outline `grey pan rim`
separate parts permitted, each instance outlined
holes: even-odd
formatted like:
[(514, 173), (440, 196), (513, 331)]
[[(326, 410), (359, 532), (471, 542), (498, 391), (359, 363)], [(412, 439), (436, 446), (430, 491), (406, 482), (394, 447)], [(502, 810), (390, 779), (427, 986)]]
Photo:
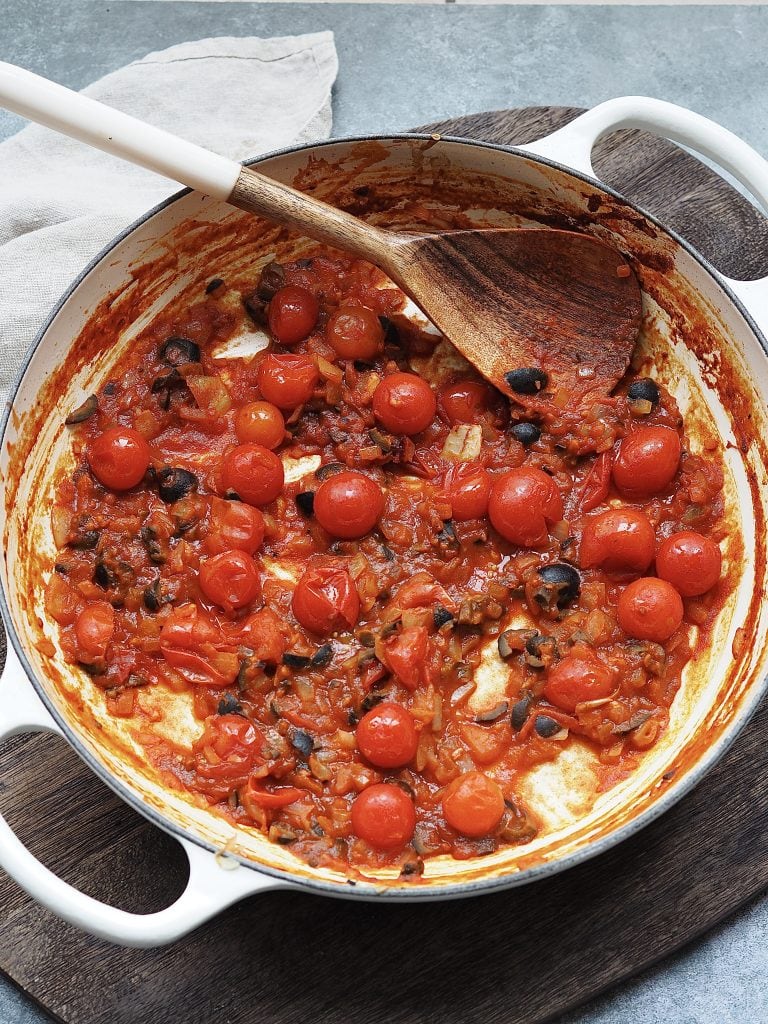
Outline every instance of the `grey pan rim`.
[[(241, 865), (276, 881), (275, 888), (286, 888), (341, 898), (408, 903), (454, 899), (501, 891), (544, 879), (581, 864), (608, 851), (652, 823), (692, 790), (728, 750), (754, 713), (768, 688), (768, 674), (756, 685), (723, 736), (704, 755), (693, 768), (636, 818), (605, 836), (561, 858), (503, 876), (463, 882), (432, 888), (395, 889), (347, 880), (347, 885), (302, 877), (236, 856)], [(13, 624), (5, 583), (0, 579), (0, 612), (9, 640), (32, 687), (74, 751), (96, 775), (126, 803), (156, 827), (176, 838), (185, 840), (216, 855), (220, 849), (162, 815), (104, 767), (71, 730), (32, 668)], [(517, 156), (560, 171), (593, 188), (599, 189), (646, 219), (685, 250), (729, 297), (751, 329), (767, 358), (768, 343), (747, 308), (710, 263), (682, 237), (664, 225), (659, 219), (605, 184), (556, 161), (512, 147), (443, 134), (440, 141)], [(184, 187), (134, 221), (94, 257), (61, 296), (33, 341), (15, 381), (0, 421), (0, 444), (5, 444), (9, 420), (29, 365), (52, 324), (77, 288), (130, 234), (159, 213), (190, 194), (194, 190)], [(350, 136), (276, 150), (242, 163), (252, 167), (277, 157), (351, 143), (378, 142), (432, 141), (434, 134), (417, 132)]]

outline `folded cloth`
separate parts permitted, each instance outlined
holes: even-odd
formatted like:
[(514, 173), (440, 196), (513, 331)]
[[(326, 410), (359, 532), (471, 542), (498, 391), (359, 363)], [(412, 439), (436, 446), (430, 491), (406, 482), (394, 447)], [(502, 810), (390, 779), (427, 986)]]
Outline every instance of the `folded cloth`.
[[(178, 184), (33, 124), (0, 145), (0, 396), (5, 397), (26, 351), (56, 301), (82, 268), (126, 225), (179, 188)], [(292, 144), (327, 139), (331, 129), (331, 90), (338, 68), (332, 32), (280, 38), (217, 38), (185, 43), (151, 54), (103, 78), (83, 90), (85, 94), (237, 161)]]

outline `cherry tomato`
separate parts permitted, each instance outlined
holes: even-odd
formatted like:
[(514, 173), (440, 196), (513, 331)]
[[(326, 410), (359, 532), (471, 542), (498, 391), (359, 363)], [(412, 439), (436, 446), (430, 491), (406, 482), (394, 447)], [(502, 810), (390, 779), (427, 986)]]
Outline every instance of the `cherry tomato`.
[(363, 536), (376, 526), (384, 510), (384, 495), (380, 487), (375, 481), (359, 472), (342, 472), (323, 481), (314, 496), (314, 514), (320, 525), (333, 536), (344, 539), (355, 539)]
[(269, 791), (264, 788), (263, 781), (251, 776), (246, 785), (246, 791), (244, 803), (251, 802), (258, 807), (266, 809), (279, 809), (297, 801), (304, 795), (304, 791), (295, 787), (285, 786)]
[(491, 522), (496, 530), (511, 543), (521, 547), (541, 547), (547, 542), (549, 526), (563, 519), (563, 505), (559, 490), (551, 477), (535, 467), (522, 467), (510, 471), (495, 479), (491, 489), (488, 511)]
[(618, 455), (613, 466), (613, 477), (616, 485), (622, 493), (631, 498), (648, 498), (665, 489), (671, 482), (677, 472), (681, 455), (681, 446), (678, 433), (669, 427), (652, 426), (636, 429), (621, 441)]
[(405, 629), (400, 633), (385, 639), (383, 656), (387, 665), (405, 687), (410, 690), (415, 690), (421, 683), (425, 682), (428, 635), (425, 627), (419, 626)]
[(98, 481), (104, 486), (113, 490), (128, 490), (141, 482), (149, 466), (150, 460), (150, 451), (146, 441), (135, 429), (124, 427), (113, 427), (94, 438), (87, 449), (87, 459), (91, 470)]
[(78, 614), (74, 627), (78, 648), (86, 655), (92, 657), (103, 657), (110, 642), (114, 631), (115, 618), (113, 606), (105, 601), (97, 601), (89, 604)]
[(437, 582), (427, 571), (421, 571), (415, 573), (401, 585), (397, 592), (387, 607), (395, 607), (402, 610), (431, 606), (438, 604), (449, 610), (455, 610), (456, 604), (442, 585)]
[(314, 328), (319, 314), (319, 304), (315, 296), (306, 289), (298, 286), (286, 285), (278, 290), (270, 301), (268, 311), (268, 320), (270, 331), (279, 342), (286, 345), (292, 345), (306, 338)]
[(262, 752), (265, 736), (261, 729), (244, 717), (235, 714), (213, 715), (207, 719), (203, 733), (194, 746), (195, 754), (195, 766), (198, 777), (196, 783), (204, 792), (217, 799), (225, 799), (233, 789), (246, 785), (254, 769), (264, 763)]
[(393, 784), (376, 784), (366, 788), (356, 798), (352, 806), (351, 817), (353, 831), (361, 839), (376, 849), (388, 851), (403, 847), (412, 838), (416, 822), (416, 817), (413, 802), (403, 789)]
[(324, 635), (340, 630), (353, 628), (357, 623), (360, 607), (359, 595), (350, 574), (342, 564), (329, 563), (308, 568), (296, 586), (292, 600), (292, 610), (299, 623), (311, 632)]
[(579, 506), (582, 513), (589, 512), (604, 502), (608, 495), (613, 465), (613, 451), (609, 451), (599, 454), (586, 477), (582, 486), (580, 495)]
[(438, 391), (438, 401), (446, 417), (451, 424), (465, 423), (469, 424), (479, 422), (482, 418), (483, 413), (487, 412), (493, 405), (495, 396), (493, 391), (489, 385), (479, 381), (465, 379), (444, 385)]
[(222, 635), (209, 616), (194, 604), (191, 603), (172, 608), (162, 627), (160, 634), (160, 646), (186, 650), (196, 650), (205, 645), (214, 645), (221, 642)]
[(583, 568), (599, 568), (609, 572), (644, 572), (653, 561), (655, 546), (655, 535), (653, 527), (644, 512), (631, 508), (609, 510), (587, 520), (584, 527), (580, 549), (580, 563)]
[(232, 489), (244, 501), (254, 505), (265, 505), (272, 501), (281, 493), (284, 482), (283, 464), (279, 457), (265, 447), (252, 443), (237, 446), (228, 451), (222, 460), (222, 481), (226, 490)]
[(284, 636), (280, 618), (272, 609), (265, 607), (251, 614), (241, 623), (237, 624), (237, 638), (238, 646), (244, 646), (252, 650), (254, 659), (272, 664), (279, 664), (286, 649), (286, 641)]
[(701, 595), (713, 587), (720, 578), (722, 566), (722, 556), (719, 546), (713, 541), (694, 531), (681, 531), (662, 542), (656, 557), (656, 570), (659, 577), (673, 585), (682, 596), (689, 597)]
[(340, 306), (330, 318), (326, 327), (326, 339), (342, 359), (372, 360), (380, 352), (384, 337), (384, 331), (377, 315), (366, 306)]
[(254, 554), (260, 547), (263, 541), (265, 528), (263, 516), (259, 510), (243, 502), (233, 501), (217, 501), (212, 508), (208, 535), (205, 542), (207, 553), (216, 554), (231, 550), (238, 550), (250, 555)]
[(549, 703), (568, 712), (574, 712), (578, 704), (611, 696), (616, 688), (610, 670), (595, 657), (573, 654), (566, 657), (549, 669), (544, 694)]
[(623, 590), (617, 602), (618, 622), (623, 631), (630, 637), (661, 643), (669, 638), (681, 624), (684, 612), (683, 602), (677, 590), (667, 581), (653, 577), (644, 577), (633, 582)]
[(386, 430), (397, 435), (415, 435), (427, 428), (434, 418), (437, 405), (435, 396), (429, 384), (416, 374), (397, 372), (384, 377), (373, 394), (372, 407), (375, 416)]
[(504, 815), (505, 805), (502, 791), (498, 784), (482, 772), (470, 771), (453, 780), (445, 789), (442, 799), (443, 814), (449, 826), (467, 837), (478, 837), (486, 835), (495, 829)]
[(418, 743), (418, 734), (413, 716), (407, 709), (393, 702), (386, 702), (378, 705), (365, 714), (358, 724), (356, 731), (356, 737), (358, 748), (368, 761), (377, 767), (387, 769), (403, 767), (409, 763), (415, 755)]
[(449, 469), (444, 481), (444, 492), (451, 505), (452, 519), (461, 522), (482, 517), (487, 513), (492, 483), (491, 475), (481, 465), (470, 463), (459, 463)]
[(236, 413), (234, 425), (236, 434), (239, 440), (244, 443), (249, 442), (258, 444), (270, 450), (276, 449), (282, 442), (286, 435), (284, 418), (278, 407), (267, 401), (256, 401), (243, 405)]
[(309, 400), (312, 396), (320, 376), (315, 362), (310, 356), (298, 354), (278, 354), (268, 353), (259, 364), (257, 376), (259, 389), (266, 400), (281, 409), (293, 409)]
[(224, 552), (201, 561), (199, 571), (199, 584), (204, 595), (211, 603), (216, 604), (230, 612), (250, 604), (261, 597), (261, 580), (253, 559), (241, 551), (233, 550)]

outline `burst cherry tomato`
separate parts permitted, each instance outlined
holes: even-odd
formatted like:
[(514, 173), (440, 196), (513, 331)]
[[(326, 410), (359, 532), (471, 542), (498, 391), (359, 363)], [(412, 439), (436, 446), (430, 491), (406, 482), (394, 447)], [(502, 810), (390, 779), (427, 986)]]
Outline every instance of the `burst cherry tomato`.
[(234, 425), (236, 434), (239, 440), (244, 443), (256, 443), (270, 450), (277, 448), (286, 437), (284, 417), (278, 408), (270, 402), (260, 401), (244, 404), (237, 412)]
[(87, 457), (90, 468), (97, 480), (104, 486), (113, 490), (128, 490), (141, 482), (149, 466), (150, 460), (150, 451), (146, 441), (135, 429), (124, 427), (113, 427), (94, 438), (88, 447)]
[(645, 577), (635, 581), (625, 588), (617, 601), (618, 622), (623, 631), (630, 637), (661, 643), (669, 638), (681, 624), (684, 612), (683, 602), (677, 590), (667, 581), (653, 577)]
[(681, 445), (677, 432), (670, 428), (659, 426), (638, 428), (625, 437), (620, 444), (619, 452), (613, 467), (613, 478), (620, 491), (628, 497), (641, 499), (650, 497), (662, 491), (670, 484), (678, 469), (681, 453)]
[(219, 554), (201, 561), (199, 571), (199, 583), (204, 595), (211, 603), (216, 604), (228, 611), (232, 611), (249, 605), (261, 597), (261, 580), (256, 566), (252, 558), (237, 549)]
[(580, 550), (580, 563), (583, 568), (600, 568), (609, 572), (644, 572), (654, 559), (655, 535), (653, 527), (645, 514), (635, 509), (610, 509), (587, 520), (583, 531)]
[(606, 451), (597, 456), (595, 461), (585, 479), (582, 486), (579, 501), (579, 506), (582, 513), (588, 512), (599, 506), (608, 497), (613, 464), (613, 451)]
[(318, 318), (319, 310), (318, 302), (314, 295), (306, 289), (298, 286), (286, 285), (278, 290), (269, 303), (268, 316), (269, 328), (276, 339), (286, 345), (294, 344), (306, 338), (314, 328)]
[(380, 351), (384, 337), (384, 331), (377, 315), (365, 306), (340, 306), (329, 319), (326, 329), (326, 339), (342, 359), (372, 360)]
[(259, 549), (263, 541), (265, 528), (263, 517), (259, 510), (244, 502), (232, 501), (215, 502), (211, 512), (210, 531), (205, 541), (206, 551), (212, 555), (231, 550), (240, 550), (251, 556)]
[(447, 498), (451, 505), (453, 519), (460, 522), (481, 517), (487, 513), (492, 481), (489, 473), (481, 465), (469, 463), (461, 463), (450, 468), (445, 478), (444, 489)]
[(521, 547), (539, 547), (546, 544), (549, 526), (562, 520), (564, 510), (559, 490), (551, 477), (535, 467), (522, 467), (510, 471), (495, 479), (491, 490), (488, 511), (492, 523), (496, 530), (511, 543)]
[(493, 831), (502, 819), (505, 809), (503, 793), (497, 783), (481, 772), (471, 771), (456, 778), (447, 786), (442, 798), (443, 811), (447, 824), (465, 836), (472, 837), (484, 836)]
[(79, 650), (89, 657), (103, 657), (114, 632), (114, 622), (115, 618), (113, 606), (105, 601), (99, 601), (88, 604), (79, 614), (75, 622), (75, 634)]
[(415, 435), (424, 430), (432, 421), (436, 412), (436, 398), (429, 384), (415, 374), (397, 372), (384, 377), (375, 390), (372, 401), (373, 412), (377, 419), (386, 430), (397, 435)]
[(363, 536), (376, 526), (384, 510), (384, 495), (379, 485), (372, 479), (359, 472), (343, 472), (326, 479), (316, 491), (313, 504), (314, 514), (321, 526), (333, 536), (344, 539), (355, 539)]
[(465, 423), (469, 424), (478, 422), (494, 403), (494, 393), (490, 386), (480, 381), (468, 380), (460, 380), (450, 384), (443, 385), (438, 392), (439, 403), (447, 418), (451, 424)]
[(400, 633), (391, 636), (385, 640), (383, 656), (388, 667), (408, 690), (415, 690), (421, 682), (426, 682), (426, 662), (428, 642), (427, 628), (421, 626), (406, 628)]
[(356, 738), (358, 747), (363, 755), (376, 767), (388, 769), (403, 767), (409, 763), (415, 755), (418, 743), (418, 734), (413, 716), (407, 709), (396, 703), (386, 702), (378, 705), (364, 715), (356, 728)]
[(324, 635), (340, 630), (353, 628), (357, 623), (360, 605), (358, 592), (348, 570), (342, 565), (335, 562), (309, 568), (300, 579), (294, 591), (292, 602), (292, 610), (299, 623), (311, 632)]
[(256, 660), (278, 665), (286, 649), (286, 643), (280, 619), (272, 609), (265, 607), (258, 611), (250, 614), (245, 620), (237, 624), (237, 630), (236, 637), (238, 646), (244, 646), (251, 649)]
[(566, 657), (550, 668), (543, 694), (551, 704), (565, 711), (573, 712), (578, 704), (607, 697), (613, 693), (616, 687), (609, 669), (596, 658), (573, 654)]
[(713, 587), (720, 578), (722, 566), (722, 556), (719, 546), (713, 541), (694, 531), (683, 531), (671, 536), (662, 543), (656, 556), (656, 570), (660, 578), (672, 584), (681, 595), (688, 597), (701, 595)]
[(313, 359), (309, 356), (298, 354), (278, 354), (268, 353), (259, 364), (257, 378), (260, 391), (266, 400), (281, 409), (293, 409), (310, 399), (319, 380), (319, 372)]
[(272, 501), (281, 493), (284, 482), (284, 472), (282, 462), (274, 453), (257, 444), (250, 443), (237, 446), (227, 452), (222, 461), (222, 481), (226, 490), (231, 489), (244, 501), (254, 505), (265, 505)]
[(399, 786), (392, 784), (376, 784), (366, 788), (356, 798), (352, 806), (351, 815), (352, 827), (356, 835), (374, 848), (387, 851), (401, 848), (412, 838), (416, 822), (415, 810), (412, 800)]

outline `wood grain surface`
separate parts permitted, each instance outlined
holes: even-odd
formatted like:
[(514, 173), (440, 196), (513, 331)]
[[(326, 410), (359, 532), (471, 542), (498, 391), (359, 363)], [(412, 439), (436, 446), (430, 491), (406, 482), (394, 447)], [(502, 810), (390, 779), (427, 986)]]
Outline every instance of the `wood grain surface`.
[[(122, 950), (85, 935), (42, 910), (0, 872), (0, 968), (58, 1020), (71, 1024), (207, 1024), (211, 1022), (275, 1024), (532, 1024), (552, 1018), (681, 947), (768, 885), (768, 710), (764, 705), (727, 755), (690, 796), (632, 839), (582, 866), (524, 888), (465, 901), (408, 906), (350, 903), (280, 891), (246, 900), (171, 948), (145, 951)], [(179, 895), (185, 880), (185, 862), (178, 845), (127, 808), (88, 771), (61, 740), (26, 735), (0, 746), (0, 807), (33, 851), (67, 880), (120, 907), (140, 912), (159, 909)], [(602, 177), (661, 217), (727, 273), (751, 278), (768, 272), (768, 226), (743, 198), (686, 153), (636, 133), (621, 133), (601, 143), (594, 162)], [(525, 143), (568, 121), (577, 111), (564, 108), (528, 108), (458, 118), (429, 129), (504, 143)]]

